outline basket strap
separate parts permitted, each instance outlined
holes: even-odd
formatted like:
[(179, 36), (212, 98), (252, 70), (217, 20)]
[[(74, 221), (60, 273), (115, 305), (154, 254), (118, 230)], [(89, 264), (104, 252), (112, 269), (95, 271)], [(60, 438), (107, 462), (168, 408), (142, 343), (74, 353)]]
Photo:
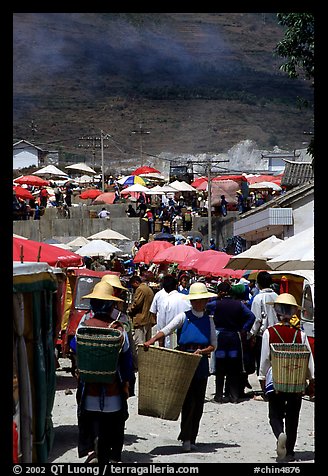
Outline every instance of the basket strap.
[(298, 330), (295, 330), (295, 331), (292, 343), (295, 343), (296, 342), (296, 338), (297, 336)]
[(273, 329), (279, 337), (282, 343), (283, 342), (284, 344), (284, 341), (280, 334), (276, 328), (277, 327), (273, 326)]

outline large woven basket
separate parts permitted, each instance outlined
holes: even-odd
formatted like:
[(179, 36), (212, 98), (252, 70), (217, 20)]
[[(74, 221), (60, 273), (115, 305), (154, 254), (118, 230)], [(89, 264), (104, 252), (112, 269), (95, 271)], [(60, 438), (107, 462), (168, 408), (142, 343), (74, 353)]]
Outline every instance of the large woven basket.
[(272, 373), (274, 390), (289, 393), (301, 393), (305, 390), (309, 357), (310, 353), (306, 345), (293, 343), (276, 343), (274, 344), (270, 344), (271, 351)]
[(168, 420), (177, 420), (190, 384), (201, 358), (200, 355), (154, 346), (150, 346), (147, 352), (143, 346), (139, 344), (138, 349), (138, 414), (142, 415), (155, 417)]
[(109, 328), (93, 327), (82, 327), (78, 329), (76, 336), (77, 346), (76, 345), (77, 366), (81, 380), (85, 382), (94, 383), (109, 383), (113, 382), (118, 362), (119, 355), (123, 342), (123, 335), (121, 331), (117, 329)]

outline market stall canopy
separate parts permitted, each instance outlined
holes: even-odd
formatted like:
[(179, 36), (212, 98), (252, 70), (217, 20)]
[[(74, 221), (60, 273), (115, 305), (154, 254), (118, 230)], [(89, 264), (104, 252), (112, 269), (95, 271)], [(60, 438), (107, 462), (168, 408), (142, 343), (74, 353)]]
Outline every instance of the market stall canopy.
[(270, 175), (264, 174), (260, 175), (254, 174), (247, 174), (245, 175), (249, 184), (259, 183), (264, 181), (269, 182), (273, 182), (279, 185), (280, 185), (283, 174), (282, 172), (281, 174), (275, 175)]
[(260, 269), (265, 270), (269, 270), (273, 269), (267, 264), (268, 258), (266, 253), (276, 245), (284, 241), (280, 239), (274, 235), (271, 236), (257, 244), (252, 246), (245, 251), (236, 255), (232, 256), (227, 264), (228, 268), (236, 270), (240, 269), (243, 270), (256, 270)]
[(74, 181), (80, 184), (93, 182), (94, 181), (94, 177), (92, 177), (88, 175), (82, 175), (81, 177), (77, 177)]
[(137, 175), (131, 175), (129, 176), (125, 176), (118, 180), (116, 181), (120, 184), (123, 185), (129, 185), (140, 184), (145, 186), (146, 184), (145, 180), (139, 176)]
[(240, 189), (240, 185), (236, 181), (228, 179), (230, 180), (222, 180), (214, 182), (211, 182), (211, 196), (212, 200), (211, 202), (212, 206), (220, 205), (221, 201), (221, 195), (224, 195), (229, 205), (230, 204), (237, 204), (237, 198), (236, 193)]
[(267, 264), (272, 270), (293, 271), (298, 269), (309, 270), (314, 270), (314, 226), (312, 226), (285, 240), (278, 245), (268, 250), (268, 255), (273, 258), (268, 260)]
[(33, 199), (34, 197), (30, 191), (29, 190), (18, 185), (19, 186), (13, 187), (13, 190), (18, 198), (27, 199)]
[(33, 174), (38, 175), (44, 175), (49, 177), (54, 176), (63, 176), (68, 177), (68, 175), (67, 173), (60, 170), (60, 169), (53, 165), (49, 165), (42, 168), (35, 172), (33, 172)]
[(201, 251), (201, 255), (199, 255), (188, 257), (181, 263), (179, 265), (179, 269), (184, 270), (189, 270), (200, 260), (205, 259), (209, 256), (215, 256), (218, 252), (214, 250), (206, 250), (202, 252)]
[(163, 191), (161, 186), (157, 185), (149, 189), (144, 193), (148, 194), (152, 194), (165, 195), (166, 192)]
[(201, 252), (195, 248), (191, 246), (182, 245), (178, 245), (167, 249), (162, 251), (155, 256), (153, 262), (157, 264), (164, 263), (168, 264), (173, 263), (181, 263), (186, 260), (186, 258), (192, 257), (196, 257)]
[(83, 171), (94, 174), (97, 174), (97, 172), (89, 166), (84, 163), (76, 163), (78, 164), (73, 164), (65, 167), (65, 169), (70, 169)]
[(50, 182), (40, 177), (32, 175), (25, 175), (27, 176), (22, 176), (14, 180), (14, 183), (20, 184), (24, 184), (34, 186), (48, 186)]
[(45, 243), (13, 237), (13, 261), (28, 262), (45, 262), (52, 266), (61, 267), (83, 266), (83, 261), (80, 255), (73, 252), (56, 247)]
[(255, 183), (249, 185), (249, 190), (253, 191), (256, 190), (267, 190), (280, 191), (282, 190), (281, 186), (273, 182), (264, 181)]
[(146, 174), (151, 174), (155, 173), (156, 174), (160, 174), (161, 172), (155, 168), (147, 166), (142, 166), (138, 168), (130, 175), (138, 175), (143, 174), (148, 175)]
[[(216, 277), (220, 276), (224, 277), (241, 278), (243, 274), (243, 270), (234, 270), (230, 268), (226, 267), (231, 257), (231, 255), (216, 250), (215, 255), (208, 255), (203, 258), (199, 256), (199, 258), (192, 267), (192, 270), (198, 274), (204, 276), (212, 276)], [(203, 254), (203, 252), (200, 253)]]
[(81, 247), (90, 242), (91, 241), (82, 236), (79, 236), (77, 237), (71, 241), (67, 243), (69, 246), (74, 247)]
[(178, 190), (168, 184), (163, 184), (165, 185), (161, 186), (161, 190), (164, 194), (169, 193), (177, 193), (178, 191)]
[(120, 234), (120, 233), (109, 228), (94, 234), (88, 237), (89, 240), (98, 239), (118, 240), (130, 240), (130, 238), (129, 238), (124, 235)]
[(135, 184), (126, 188), (121, 191), (121, 194), (133, 193), (136, 192), (146, 192), (149, 190), (148, 188), (141, 184)]
[(173, 182), (168, 185), (179, 191), (184, 192), (184, 191), (189, 192), (195, 192), (198, 190), (186, 182), (184, 181), (179, 181), (177, 180)]
[(208, 178), (206, 177), (200, 177), (196, 179), (191, 183), (191, 187), (192, 186), (198, 190), (200, 186), (205, 182), (207, 187)]
[(113, 245), (105, 241), (98, 239), (91, 241), (87, 244), (76, 250), (76, 253), (82, 256), (88, 256), (92, 257), (93, 256), (106, 257), (110, 254), (116, 253), (117, 252), (121, 252), (121, 250)]
[(98, 197), (98, 196), (102, 194), (102, 191), (98, 189), (87, 189), (89, 190), (84, 190), (84, 191), (80, 193), (79, 198), (84, 199), (94, 199)]
[(133, 260), (135, 264), (136, 263), (140, 263), (142, 262), (146, 264), (150, 264), (153, 260), (157, 254), (163, 250), (170, 248), (175, 247), (173, 244), (166, 241), (152, 241), (141, 246), (141, 248), (137, 252)]
[(107, 204), (113, 204), (115, 199), (115, 192), (105, 192), (100, 194), (94, 199), (93, 203), (96, 204), (102, 204), (100, 203)]

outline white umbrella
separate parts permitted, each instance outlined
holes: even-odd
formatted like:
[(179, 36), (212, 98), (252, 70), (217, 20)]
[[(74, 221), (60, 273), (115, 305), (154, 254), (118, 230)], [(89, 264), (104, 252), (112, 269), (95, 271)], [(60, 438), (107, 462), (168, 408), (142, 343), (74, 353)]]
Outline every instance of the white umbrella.
[(179, 181), (177, 180), (173, 182), (168, 185), (170, 186), (181, 192), (186, 191), (192, 191), (196, 192), (197, 190), (185, 181)]
[(53, 176), (57, 176), (68, 177), (68, 175), (67, 173), (62, 171), (58, 168), (53, 165), (48, 165), (35, 172), (33, 172), (33, 174), (38, 175)]
[(75, 179), (76, 182), (79, 183), (89, 183), (94, 181), (94, 177), (92, 177), (88, 175), (82, 175), (82, 176)]
[(157, 185), (153, 187), (147, 190), (149, 191), (145, 192), (147, 194), (153, 194), (164, 195), (165, 193), (162, 189), (162, 187), (158, 185)]
[(48, 243), (49, 245), (64, 249), (68, 250), (72, 250), (72, 247), (70, 245), (63, 243)]
[(177, 193), (178, 191), (177, 189), (172, 187), (171, 185), (167, 184), (162, 186), (161, 187), (162, 192), (167, 193)]
[(134, 184), (122, 190), (122, 192), (126, 193), (127, 192), (147, 192), (149, 189), (146, 187), (140, 184)]
[(268, 255), (273, 258), (268, 260), (268, 264), (272, 270), (291, 271), (299, 269), (305, 269), (314, 270), (314, 228), (313, 226), (285, 240), (280, 244), (268, 251)]
[(78, 164), (74, 164), (64, 167), (67, 169), (73, 169), (88, 172), (88, 173), (97, 174), (97, 172), (89, 166), (84, 163), (76, 163)]
[(282, 189), (279, 185), (273, 182), (270, 182), (264, 181), (262, 182), (254, 183), (250, 185), (249, 186), (249, 190), (266, 190), (270, 189), (274, 191), (281, 191)]
[(77, 237), (71, 241), (67, 243), (69, 246), (74, 247), (81, 247), (85, 245), (86, 244), (90, 243), (90, 240), (82, 236), (79, 236)]
[(273, 235), (257, 244), (252, 246), (247, 250), (232, 257), (229, 261), (224, 268), (227, 268), (235, 270), (242, 269), (255, 270), (259, 269), (266, 270), (273, 270), (267, 263), (268, 259), (266, 253), (269, 250), (279, 243), (281, 243), (284, 241)]
[(76, 253), (82, 256), (99, 256), (106, 257), (110, 254), (122, 251), (118, 248), (105, 241), (101, 240), (93, 240), (87, 244), (83, 246), (76, 251)]
[(130, 238), (129, 238), (124, 235), (120, 234), (120, 233), (108, 228), (102, 231), (92, 235), (87, 238), (91, 240), (95, 239), (99, 239), (118, 240), (130, 240)]

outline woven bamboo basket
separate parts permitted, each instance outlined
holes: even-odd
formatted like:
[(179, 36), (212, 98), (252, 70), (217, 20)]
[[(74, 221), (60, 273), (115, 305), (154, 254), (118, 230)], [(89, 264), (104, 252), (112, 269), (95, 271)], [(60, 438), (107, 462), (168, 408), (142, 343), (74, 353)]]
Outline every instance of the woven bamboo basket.
[(109, 328), (93, 327), (82, 327), (78, 329), (76, 336), (76, 346), (77, 366), (81, 380), (85, 382), (94, 383), (109, 383), (113, 382), (118, 362), (119, 355), (123, 342), (123, 335), (121, 331), (117, 329)]
[(306, 345), (293, 343), (278, 343), (274, 344), (270, 344), (271, 351), (272, 373), (274, 390), (289, 393), (301, 393), (305, 390), (308, 366), (308, 364), (310, 353)]
[(138, 347), (138, 414), (142, 415), (155, 417), (168, 420), (177, 420), (190, 384), (201, 358), (200, 355), (154, 346), (150, 346), (146, 352), (141, 344)]

